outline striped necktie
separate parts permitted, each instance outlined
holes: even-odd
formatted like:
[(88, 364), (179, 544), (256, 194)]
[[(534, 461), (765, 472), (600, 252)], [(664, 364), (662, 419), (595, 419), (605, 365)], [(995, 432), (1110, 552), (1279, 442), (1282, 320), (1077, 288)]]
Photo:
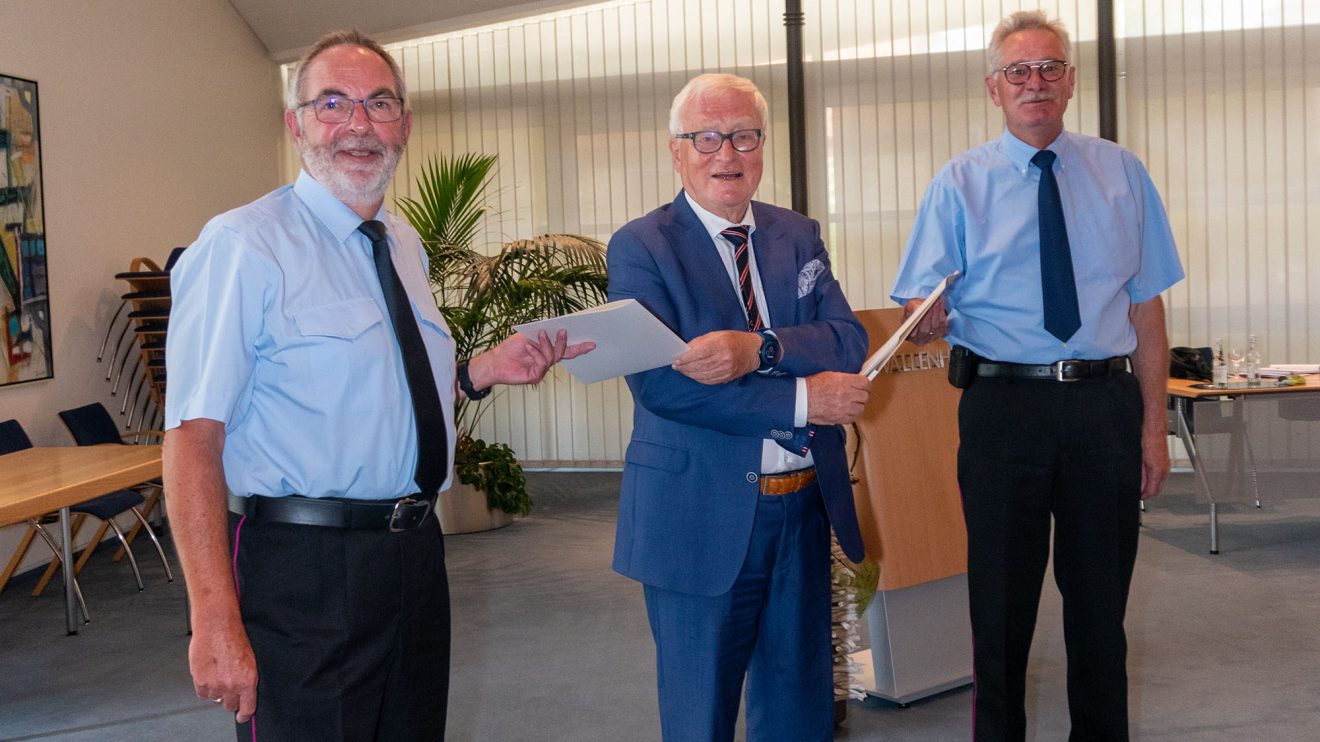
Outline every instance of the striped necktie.
[(738, 274), (739, 288), (749, 330), (756, 331), (763, 327), (751, 280), (749, 254), (749, 227), (745, 225), (733, 225), (722, 230), (720, 234), (733, 245), (735, 265)]

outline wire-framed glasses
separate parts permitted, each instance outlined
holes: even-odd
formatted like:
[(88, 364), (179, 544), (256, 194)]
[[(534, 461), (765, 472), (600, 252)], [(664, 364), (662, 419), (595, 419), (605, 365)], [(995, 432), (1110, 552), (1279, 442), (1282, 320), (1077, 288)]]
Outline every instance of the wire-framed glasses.
[(1038, 70), (1041, 79), (1047, 82), (1055, 82), (1061, 79), (1065, 74), (1068, 66), (1068, 62), (1060, 60), (1019, 61), (1008, 65), (1000, 69), (1008, 83), (1016, 85), (1023, 85), (1030, 79), (1032, 69)]
[(363, 99), (357, 99), (335, 94), (323, 94), (311, 100), (300, 103), (299, 108), (311, 106), (318, 121), (329, 124), (340, 124), (351, 120), (355, 105), (361, 105), (367, 118), (374, 123), (387, 123), (398, 121), (402, 116), (404, 106), (402, 99), (390, 96), (380, 96)]

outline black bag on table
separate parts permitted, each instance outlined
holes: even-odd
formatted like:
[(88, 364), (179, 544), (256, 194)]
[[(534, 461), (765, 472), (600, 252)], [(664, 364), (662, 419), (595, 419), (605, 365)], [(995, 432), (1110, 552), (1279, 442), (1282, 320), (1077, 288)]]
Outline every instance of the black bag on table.
[(1170, 378), (1190, 379), (1208, 382), (1212, 380), (1212, 365), (1213, 353), (1210, 347), (1193, 348), (1189, 347), (1172, 347), (1170, 351), (1170, 365), (1169, 374)]

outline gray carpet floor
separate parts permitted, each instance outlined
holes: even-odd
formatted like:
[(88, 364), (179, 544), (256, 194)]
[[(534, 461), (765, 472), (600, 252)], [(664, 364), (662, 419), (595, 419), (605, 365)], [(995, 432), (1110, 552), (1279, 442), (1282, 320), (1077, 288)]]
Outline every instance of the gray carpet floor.
[[(530, 477), (536, 512), (501, 531), (450, 537), (447, 542), (454, 611), (454, 658), (448, 740), (625, 742), (658, 739), (653, 654), (639, 586), (609, 570), (619, 474), (593, 473), (533, 473)], [(1134, 739), (1194, 741), (1320, 740), (1320, 499), (1266, 503), (1262, 509), (1234, 506), (1222, 515), (1221, 556), (1208, 555), (1205, 508), (1193, 501), (1184, 475), (1146, 513), (1129, 613), (1132, 726)], [(182, 587), (166, 583), (160, 566), (144, 545), (138, 550), (148, 589), (136, 593), (127, 565), (109, 562), (110, 548), (94, 556), (82, 580), (93, 621), (77, 637), (64, 636), (62, 599), (57, 589), (31, 599), (31, 576), (0, 593), (0, 740), (233, 740), (227, 714), (193, 695), (187, 671)], [(969, 739), (971, 690), (963, 687), (901, 708), (875, 699), (849, 703), (848, 718), (838, 731), (838, 740), (936, 741)], [(1067, 735), (1064, 655), (1057, 594), (1048, 576), (1030, 668), (1028, 710), (1031, 740), (1065, 740)]]

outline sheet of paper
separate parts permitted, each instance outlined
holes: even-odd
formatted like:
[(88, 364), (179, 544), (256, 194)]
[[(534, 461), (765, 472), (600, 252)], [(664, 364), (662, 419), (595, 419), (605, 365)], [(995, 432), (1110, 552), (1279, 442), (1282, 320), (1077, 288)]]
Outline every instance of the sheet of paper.
[(534, 340), (542, 329), (553, 339), (559, 330), (566, 330), (569, 344), (590, 341), (596, 343), (596, 348), (584, 355), (560, 362), (572, 375), (586, 384), (668, 365), (690, 347), (638, 302), (632, 299), (623, 299), (571, 314), (516, 326), (518, 332)]
[(869, 380), (873, 380), (880, 370), (894, 355), (904, 340), (940, 297), (951, 283), (958, 277), (960, 272), (956, 271), (943, 279), (931, 292), (916, 309), (885, 342), (867, 359), (862, 370)]

